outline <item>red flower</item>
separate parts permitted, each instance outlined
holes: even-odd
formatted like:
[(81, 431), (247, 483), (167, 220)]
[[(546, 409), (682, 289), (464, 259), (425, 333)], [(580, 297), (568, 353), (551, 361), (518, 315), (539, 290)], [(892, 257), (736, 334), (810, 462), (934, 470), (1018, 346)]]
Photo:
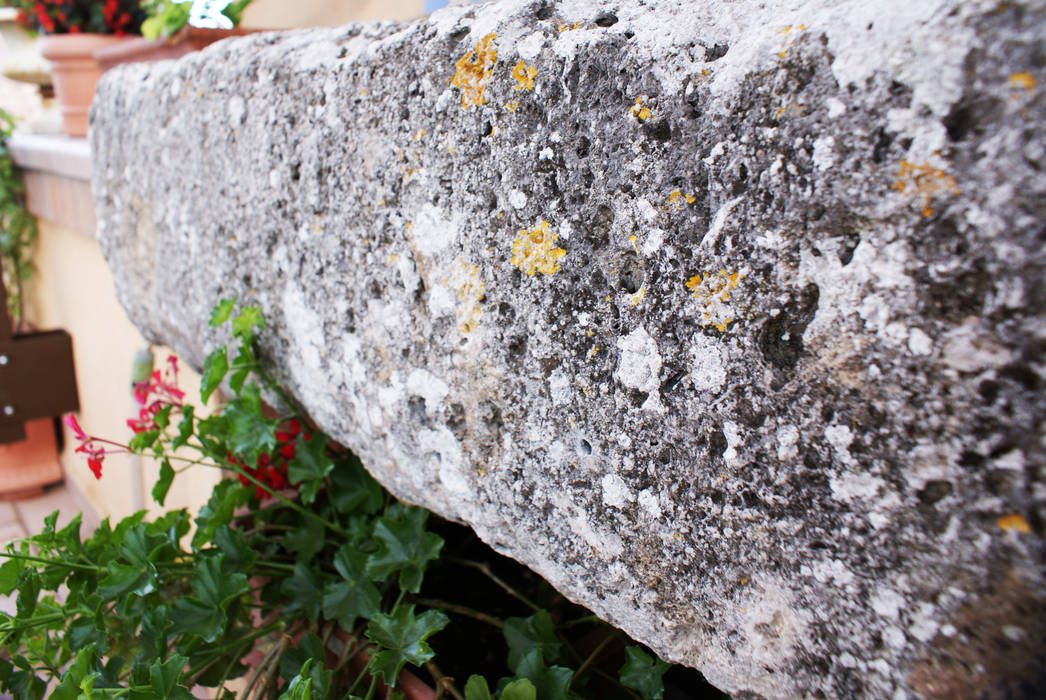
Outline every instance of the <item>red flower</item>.
[(80, 426), (73, 414), (68, 414), (64, 419), (64, 424), (73, 431), (75, 438), (81, 443), (74, 452), (86, 454), (89, 468), (97, 479), (100, 479), (102, 474), (102, 463), (105, 457), (106, 453), (105, 449), (95, 444), (94, 438), (86, 434)]

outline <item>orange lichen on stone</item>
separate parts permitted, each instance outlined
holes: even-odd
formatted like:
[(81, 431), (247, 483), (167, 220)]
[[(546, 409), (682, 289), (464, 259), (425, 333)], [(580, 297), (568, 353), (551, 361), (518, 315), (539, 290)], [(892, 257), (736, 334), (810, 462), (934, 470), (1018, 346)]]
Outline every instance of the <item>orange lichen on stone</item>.
[(932, 215), (934, 211), (929, 205), (932, 197), (942, 194), (958, 195), (962, 192), (957, 185), (955, 178), (947, 174), (944, 170), (932, 166), (927, 163), (915, 164), (905, 160), (901, 160), (898, 178), (891, 188), (903, 194), (912, 194), (923, 198), (922, 216), (927, 217)]
[(1013, 87), (1022, 88), (1026, 90), (1032, 90), (1036, 85), (1036, 81), (1030, 72), (1015, 72), (1010, 75), (1007, 84)]
[(1019, 514), (1008, 514), (997, 519), (996, 523), (1003, 531), (1015, 531), (1024, 534), (1030, 534), (1031, 530), (1030, 526), (1026, 520)]
[(692, 297), (699, 300), (702, 318), (702, 325), (714, 327), (721, 332), (725, 332), (727, 328), (734, 320), (731, 309), (728, 303), (732, 298), (731, 292), (738, 288), (742, 277), (740, 273), (722, 270), (717, 274), (711, 274), (704, 276), (696, 274), (687, 280), (686, 287), (692, 291)]
[(463, 108), (485, 104), (486, 100), (483, 95), (486, 87), (490, 80), (497, 57), (497, 52), (492, 45), (496, 35), (492, 33), (483, 37), (477, 44), (474, 50), (467, 53), (456, 62), (456, 71), (451, 80), (451, 85), (458, 88), (461, 93), (461, 102)]
[(527, 67), (521, 58), (512, 71), (512, 77), (518, 82), (514, 89), (516, 91), (525, 89), (528, 90), (534, 90), (534, 79), (536, 75), (536, 68), (532, 66)]
[(542, 221), (531, 230), (521, 230), (513, 243), (511, 264), (531, 277), (537, 272), (544, 274), (553, 274), (561, 269), (557, 261), (566, 254), (565, 250), (555, 246), (558, 235), (550, 230), (548, 222)]
[(643, 105), (641, 98), (636, 98), (636, 101), (629, 111), (629, 114), (640, 121), (644, 121), (650, 118), (651, 114), (651, 111), (649, 107)]
[(557, 24), (557, 28), (560, 33), (573, 30), (577, 30), (581, 25), (581, 21), (576, 21), (572, 23), (561, 23)]
[(514, 100), (510, 102), (506, 102), (504, 106), (510, 113), (515, 112), (519, 104), (518, 100)]

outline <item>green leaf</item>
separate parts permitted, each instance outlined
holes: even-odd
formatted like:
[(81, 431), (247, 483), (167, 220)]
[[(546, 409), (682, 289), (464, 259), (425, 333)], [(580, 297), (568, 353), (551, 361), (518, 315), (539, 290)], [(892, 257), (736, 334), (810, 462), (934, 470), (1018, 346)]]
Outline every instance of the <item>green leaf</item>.
[(352, 631), (359, 617), (370, 618), (379, 613), (381, 596), (377, 588), (367, 577), (366, 567), (367, 555), (346, 544), (334, 556), (334, 566), (345, 581), (328, 584), (324, 589), (322, 604), (323, 616), (327, 619), (336, 620), (347, 633)]
[(193, 537), (193, 548), (198, 549), (211, 542), (218, 527), (229, 524), (234, 516), (235, 509), (247, 502), (249, 495), (248, 489), (242, 486), (238, 480), (227, 479), (219, 482), (213, 489), (209, 500), (201, 510), (195, 521), (197, 530)]
[(225, 323), (229, 318), (235, 306), (235, 298), (222, 298), (212, 310), (209, 322), (210, 326), (216, 328)]
[(240, 314), (232, 321), (232, 334), (243, 339), (248, 339), (252, 337), (254, 328), (261, 329), (265, 327), (265, 321), (260, 307), (256, 306), (242, 307)]
[(26, 560), (18, 559), (9, 559), (0, 566), (0, 596), (9, 596), (18, 586), (20, 573), (27, 567)]
[(295, 444), (295, 457), (288, 462), (288, 479), (292, 484), (299, 485), (300, 498), (305, 505), (313, 503), (324, 478), (333, 468), (333, 462), (326, 456), (327, 436), (320, 434), (314, 434), (310, 440), (306, 441), (302, 435), (298, 437)]
[(329, 692), (332, 673), (326, 669), (320, 660), (310, 658), (302, 666), (298, 674), (289, 683), (284, 693), (280, 696), (279, 700), (326, 700)]
[(93, 649), (81, 648), (77, 655), (73, 664), (61, 675), (61, 681), (49, 696), (50, 700), (78, 700), (82, 681), (92, 673), (92, 667), (95, 656)]
[(40, 577), (35, 569), (26, 569), (20, 578), (18, 586), (18, 593), (16, 601), (17, 618), (24, 619), (31, 617), (36, 608), (41, 587), (41, 582)]
[(133, 566), (110, 562), (107, 568), (107, 575), (99, 584), (96, 593), (105, 601), (113, 600), (130, 591), (139, 588), (149, 575), (148, 571), (139, 566)]
[(283, 581), (279, 591), (289, 599), (284, 609), (284, 615), (289, 616), (299, 613), (308, 619), (314, 621), (318, 619), (323, 602), (323, 585), (316, 570), (296, 562), (293, 575)]
[(546, 667), (542, 660), (540, 650), (536, 648), (524, 654), (515, 670), (518, 675), (532, 682), (536, 690), (536, 695), (544, 700), (566, 700), (568, 688), (574, 673), (569, 669), (561, 666)]
[(150, 684), (154, 692), (161, 698), (165, 700), (193, 700), (193, 697), (187, 688), (179, 682), (188, 659), (186, 657), (175, 654), (162, 663), (158, 660), (154, 661), (149, 668), (150, 676)]
[(128, 443), (130, 451), (136, 453), (141, 453), (153, 446), (159, 437), (161, 431), (154, 430), (136, 433)]
[(360, 460), (354, 453), (350, 453), (344, 458), (338, 459), (329, 475), (334, 486), (328, 493), (336, 510), (344, 516), (358, 512), (365, 513), (374, 513), (382, 507), (384, 500), (384, 491), (378, 482), (364, 469)]
[(175, 600), (170, 609), (170, 618), (172, 622), (170, 633), (175, 634), (189, 633), (197, 635), (209, 643), (215, 641), (222, 633), (225, 623), (225, 617), (223, 612), (216, 612), (214, 606), (210, 605), (191, 596), (185, 596)]
[(250, 372), (250, 367), (240, 367), (233, 370), (229, 377), (229, 385), (231, 390), (237, 395), (241, 393), (244, 383)]
[(170, 413), (174, 407), (173, 404), (166, 404), (159, 409), (153, 416), (153, 420), (158, 427), (162, 430), (167, 428), (170, 423)]
[(499, 700), (536, 700), (537, 696), (537, 690), (533, 683), (529, 680), (525, 679), (517, 679), (509, 683), (504, 687), (499, 696)]
[(282, 655), (279, 662), (280, 676), (285, 680), (289, 681), (300, 673), (304, 664), (311, 659), (325, 659), (326, 651), (323, 643), (318, 636), (312, 633), (307, 633), (294, 645), (288, 648)]
[(619, 672), (620, 684), (638, 691), (645, 700), (661, 700), (664, 691), (662, 677), (670, 667), (667, 663), (658, 658), (653, 657), (637, 646), (629, 646), (625, 649), (626, 661)]
[(553, 663), (558, 659), (561, 645), (555, 633), (555, 627), (547, 610), (540, 610), (528, 617), (512, 617), (505, 620), (503, 632), (508, 648), (508, 667), (518, 674), (517, 667), (525, 654), (532, 650), (536, 649), (540, 652), (542, 661)]
[(322, 550), (325, 545), (325, 526), (317, 520), (310, 518), (304, 518), (299, 527), (287, 533), (282, 540), (287, 549), (296, 553), (296, 560), (303, 563), (308, 564), (318, 552)]
[(197, 559), (196, 568), (191, 584), (191, 588), (202, 602), (213, 607), (217, 611), (222, 614), (228, 602), (237, 596), (248, 591), (249, 587), (247, 577), (244, 573), (223, 574), (221, 570), (221, 563), (223, 555), (205, 558), (201, 561)]
[(399, 673), (406, 663), (420, 666), (432, 658), (435, 654), (425, 640), (448, 624), (449, 618), (438, 610), (429, 610), (419, 616), (414, 616), (414, 605), (396, 607), (391, 615), (379, 614), (370, 619), (366, 632), (366, 637), (383, 649), (373, 655), (368, 666), (371, 672), (382, 676), (386, 684), (394, 686)]
[(188, 404), (181, 407), (181, 412), (182, 418), (178, 425), (178, 434), (171, 443), (172, 450), (176, 450), (186, 444), (193, 433), (194, 411), (194, 405)]
[(152, 489), (152, 497), (157, 504), (163, 506), (166, 497), (174, 479), (175, 473), (168, 459), (164, 458), (161, 462), (161, 466), (158, 479)]
[(402, 589), (414, 593), (419, 591), (427, 563), (438, 557), (444, 541), (438, 535), (424, 531), (428, 513), (425, 509), (410, 507), (404, 509), (398, 518), (383, 517), (378, 520), (375, 526), (374, 534), (379, 546), (378, 551), (371, 555), (368, 565), (368, 573), (373, 580), (384, 580), (394, 572), (399, 571), (399, 584)]
[(223, 346), (211, 352), (204, 361), (201, 382), (201, 401), (205, 403), (221, 383), (228, 370), (227, 349)]
[(260, 452), (272, 453), (276, 447), (275, 430), (279, 420), (264, 418), (259, 388), (257, 384), (248, 384), (243, 390), (241, 394), (228, 404), (223, 415), (228, 422), (227, 447), (231, 453), (242, 455), (249, 465), (254, 462)]
[(484, 677), (474, 674), (469, 677), (464, 688), (465, 700), (493, 700), (489, 688), (487, 681)]
[(242, 532), (223, 524), (214, 531), (214, 543), (223, 554), (222, 565), (223, 571), (230, 572), (245, 572), (251, 569), (259, 554), (249, 546)]

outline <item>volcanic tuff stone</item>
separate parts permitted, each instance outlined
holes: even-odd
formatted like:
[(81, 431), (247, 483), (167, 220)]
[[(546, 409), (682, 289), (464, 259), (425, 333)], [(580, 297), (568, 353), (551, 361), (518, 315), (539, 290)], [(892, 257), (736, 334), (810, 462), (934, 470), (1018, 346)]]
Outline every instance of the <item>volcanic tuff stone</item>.
[(1002, 697), (1042, 690), (1045, 624), (1043, 570), (1046, 169), (1044, 2), (760, 2), (622, 2), (504, 3), (446, 9), (412, 24), (385, 23), (262, 35), (223, 43), (175, 63), (125, 66), (104, 78), (95, 101), (91, 133), (100, 237), (130, 316), (149, 338), (168, 343), (196, 365), (222, 338), (206, 324), (211, 304), (228, 295), (262, 306), (270, 323), (260, 342), (265, 360), (323, 428), (357, 451), (373, 474), (398, 495), (460, 521), (668, 659), (699, 667), (714, 684), (740, 697)]

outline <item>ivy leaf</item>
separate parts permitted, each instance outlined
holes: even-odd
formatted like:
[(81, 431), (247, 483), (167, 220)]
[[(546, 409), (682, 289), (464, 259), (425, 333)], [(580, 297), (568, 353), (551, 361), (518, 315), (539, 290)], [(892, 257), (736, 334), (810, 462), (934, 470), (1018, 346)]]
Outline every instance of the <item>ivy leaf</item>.
[(175, 634), (189, 633), (197, 635), (208, 643), (214, 641), (221, 635), (225, 622), (224, 614), (216, 614), (215, 608), (191, 596), (183, 596), (175, 601), (170, 608), (170, 618), (172, 622), (170, 633)]
[(193, 700), (193, 696), (186, 687), (178, 682), (182, 675), (183, 671), (188, 659), (176, 654), (169, 657), (167, 661), (162, 663), (158, 660), (154, 661), (149, 668), (151, 689), (163, 700)]
[(335, 464), (326, 456), (327, 436), (316, 434), (307, 442), (302, 435), (298, 437), (295, 444), (295, 456), (288, 464), (288, 479), (293, 484), (300, 484), (299, 494), (304, 505), (313, 503), (324, 478), (332, 469)]
[(351, 632), (358, 617), (370, 618), (379, 613), (381, 598), (378, 588), (367, 578), (366, 567), (367, 555), (347, 545), (339, 549), (334, 558), (334, 566), (345, 581), (328, 584), (324, 589), (322, 604), (323, 616), (328, 619), (336, 620), (345, 631)]
[(209, 322), (210, 326), (216, 328), (222, 325), (228, 320), (235, 305), (235, 298), (222, 298), (212, 310)]
[(654, 658), (637, 646), (629, 646), (625, 649), (626, 661), (619, 672), (619, 678), (622, 685), (638, 691), (645, 700), (661, 700), (664, 691), (662, 678), (670, 665), (658, 658)]
[(444, 542), (438, 535), (424, 531), (428, 511), (415, 507), (404, 509), (399, 518), (382, 517), (375, 524), (374, 534), (379, 546), (378, 551), (371, 555), (368, 565), (368, 573), (373, 580), (384, 580), (394, 572), (399, 571), (399, 585), (401, 589), (414, 593), (419, 591), (427, 562), (437, 558)]
[(203, 365), (203, 372), (201, 382), (201, 401), (205, 403), (220, 384), (228, 370), (227, 352), (224, 345), (211, 352), (206, 358)]
[(155, 502), (162, 507), (175, 477), (175, 473), (168, 459), (164, 458), (161, 462), (160, 472), (158, 478), (151, 491), (152, 496)]
[(414, 616), (414, 605), (406, 606), (401, 605), (396, 607), (391, 615), (378, 614), (369, 621), (366, 633), (367, 638), (384, 649), (373, 655), (368, 666), (371, 672), (382, 676), (386, 684), (394, 686), (399, 673), (406, 663), (419, 666), (430, 660), (435, 654), (425, 641), (428, 637), (442, 629), (448, 624), (449, 618), (438, 610), (429, 610), (419, 616)]
[(535, 648), (523, 655), (516, 670), (517, 675), (532, 682), (536, 690), (536, 695), (544, 700), (567, 700), (567, 693), (573, 674), (571, 669), (560, 666), (546, 667), (542, 660), (540, 650)]
[(294, 614), (299, 613), (308, 619), (314, 621), (318, 619), (323, 602), (323, 586), (315, 569), (296, 562), (293, 575), (283, 581), (279, 590), (289, 600), (284, 609), (284, 614), (292, 618)]
[(499, 695), (499, 700), (536, 700), (537, 696), (537, 689), (530, 680), (524, 678), (514, 680), (508, 683), (501, 691)]
[(470, 676), (466, 683), (464, 690), (465, 700), (493, 700), (490, 692), (488, 683), (484, 677), (475, 674)]
[(555, 634), (555, 628), (550, 615), (546, 610), (540, 610), (528, 617), (514, 617), (506, 619), (503, 632), (508, 648), (508, 667), (521, 676), (516, 668), (526, 653), (535, 649), (540, 652), (542, 660), (551, 663), (555, 662), (559, 656), (561, 644)]

